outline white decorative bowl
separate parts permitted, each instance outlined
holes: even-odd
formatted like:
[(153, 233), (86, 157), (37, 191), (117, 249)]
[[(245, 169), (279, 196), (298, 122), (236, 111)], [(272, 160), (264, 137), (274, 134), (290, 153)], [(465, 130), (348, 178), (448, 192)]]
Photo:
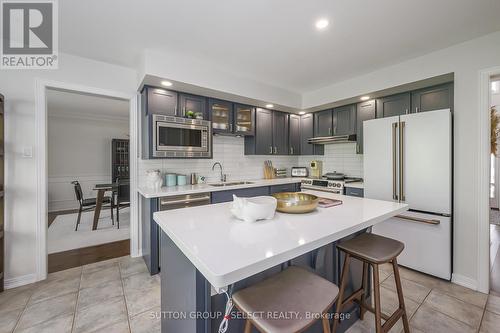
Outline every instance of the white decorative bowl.
[(231, 212), (236, 218), (243, 220), (247, 222), (254, 222), (258, 220), (268, 219), (272, 219), (274, 217), (277, 205), (277, 201), (276, 198), (269, 196), (262, 196), (247, 198), (240, 198), (233, 194), (233, 201), (232, 205)]

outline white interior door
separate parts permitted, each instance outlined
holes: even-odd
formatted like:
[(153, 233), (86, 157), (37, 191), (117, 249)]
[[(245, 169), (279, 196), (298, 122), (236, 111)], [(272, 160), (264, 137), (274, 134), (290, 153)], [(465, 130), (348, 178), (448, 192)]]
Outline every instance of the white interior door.
[(364, 196), (368, 198), (386, 200), (395, 200), (395, 195), (397, 195), (398, 183), (396, 175), (398, 171), (397, 155), (398, 149), (397, 130), (396, 126), (399, 120), (399, 116), (371, 120), (363, 122), (363, 145), (364, 153), (363, 157), (364, 165)]
[(447, 109), (400, 116), (400, 121), (403, 131), (400, 141), (403, 149), (402, 199), (410, 205), (410, 209), (443, 214), (451, 214), (451, 149), (452, 145), (451, 138), (451, 111)]

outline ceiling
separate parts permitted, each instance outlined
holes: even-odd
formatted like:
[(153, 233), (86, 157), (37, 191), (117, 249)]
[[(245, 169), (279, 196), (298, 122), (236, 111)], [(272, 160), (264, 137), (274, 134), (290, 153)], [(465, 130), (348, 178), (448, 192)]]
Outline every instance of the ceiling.
[(118, 120), (126, 120), (129, 116), (129, 101), (114, 98), (67, 91), (60, 90), (48, 89), (47, 94), (47, 108), (49, 116), (61, 116), (81, 118), (113, 119)]
[[(312, 0), (308, 1), (274, 0), (219, 0), (215, 1), (197, 0), (141, 0), (65, 0), (59, 2), (59, 48), (64, 52), (136, 68), (143, 50), (148, 49), (164, 52), (172, 52), (200, 59), (240, 76), (300, 93), (311, 91), (337, 82), (489, 33), (500, 30), (500, 0), (424, 0), (412, 1), (390, 0)], [(314, 25), (317, 18), (327, 18), (331, 24), (323, 31), (317, 31)]]

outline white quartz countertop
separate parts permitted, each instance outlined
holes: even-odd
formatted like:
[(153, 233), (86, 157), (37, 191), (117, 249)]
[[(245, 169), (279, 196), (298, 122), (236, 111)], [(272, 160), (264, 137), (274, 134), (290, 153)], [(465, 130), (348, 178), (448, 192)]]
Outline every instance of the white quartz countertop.
[[(227, 186), (213, 186), (209, 183), (192, 185), (175, 186), (167, 187), (162, 187), (158, 190), (151, 189), (146, 186), (139, 186), (138, 191), (144, 198), (153, 198), (173, 196), (199, 193), (206, 192), (212, 192), (257, 187), (279, 185), (285, 184), (300, 183), (303, 178), (279, 178), (275, 179), (244, 180), (247, 182), (251, 182), (251, 184), (243, 184)], [(240, 180), (231, 180), (227, 183), (237, 182)]]
[(274, 219), (248, 223), (234, 218), (230, 212), (231, 202), (225, 203), (157, 212), (153, 214), (154, 220), (176, 245), (217, 291), (236, 282), (330, 243), (387, 219), (408, 209), (406, 204), (332, 194), (323, 192), (306, 191), (311, 194), (343, 200), (343, 204), (335, 207), (321, 208), (307, 214), (287, 214), (277, 212)]

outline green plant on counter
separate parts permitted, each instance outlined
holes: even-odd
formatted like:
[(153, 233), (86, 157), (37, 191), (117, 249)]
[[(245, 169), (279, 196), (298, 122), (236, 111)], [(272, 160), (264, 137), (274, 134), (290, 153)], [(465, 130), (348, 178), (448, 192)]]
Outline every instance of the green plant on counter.
[(195, 116), (195, 112), (191, 111), (186, 111), (185, 116), (188, 118), (195, 118), (196, 114)]

